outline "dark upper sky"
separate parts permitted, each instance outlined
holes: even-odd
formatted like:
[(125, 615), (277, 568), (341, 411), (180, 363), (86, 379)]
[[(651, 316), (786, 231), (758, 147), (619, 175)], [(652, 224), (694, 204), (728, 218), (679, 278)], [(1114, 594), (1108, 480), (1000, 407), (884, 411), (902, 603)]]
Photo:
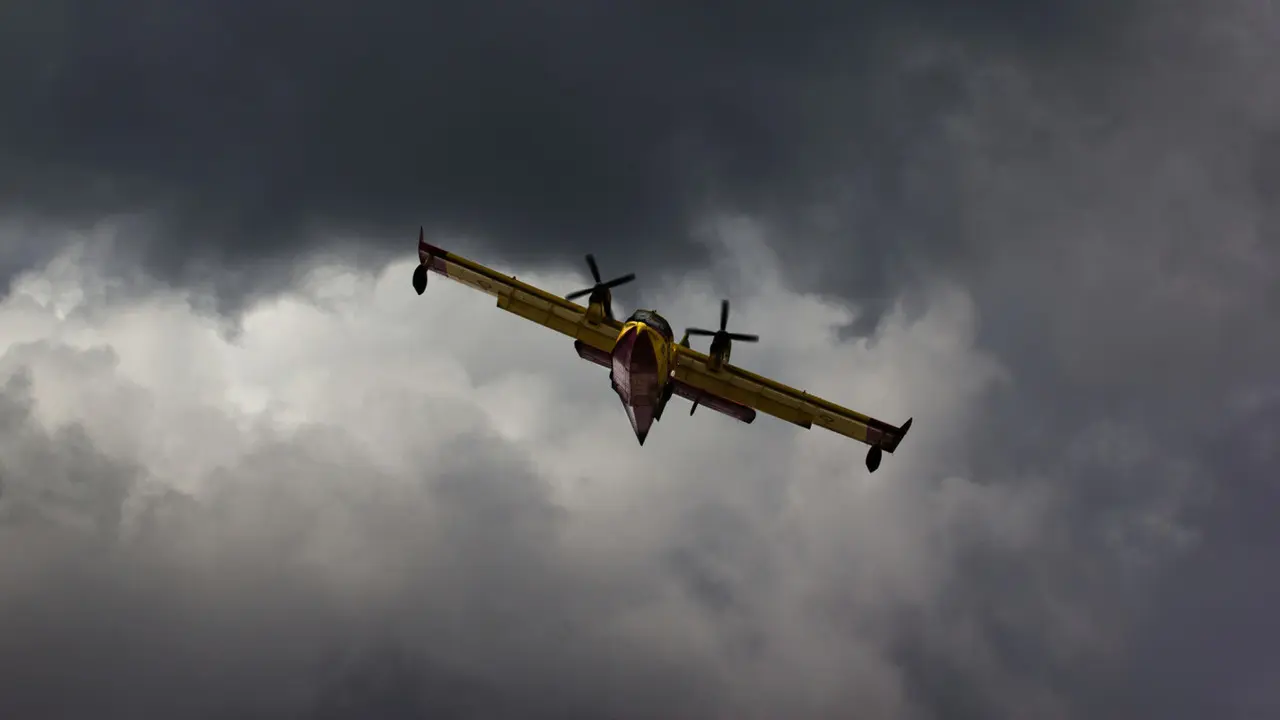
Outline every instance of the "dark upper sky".
[[(161, 281), (214, 288), (225, 309), (293, 281), (285, 269), (336, 236), (362, 238), (333, 248), (370, 263), (410, 252), (416, 225), (471, 238), (493, 263), (576, 265), (584, 252), (596, 252), (607, 271), (648, 273), (708, 259), (692, 228), (711, 209), (746, 213), (773, 228), (790, 273), (805, 286), (853, 298), (910, 294), (928, 279), (960, 283), (978, 302), (982, 343), (1012, 368), (1014, 383), (989, 411), (990, 446), (972, 449), (979, 473), (1002, 478), (1066, 465), (1078, 501), (1063, 527), (1080, 528), (1160, 491), (1179, 467), (1215, 478), (1194, 516), (1201, 545), (1137, 594), (1134, 649), (1121, 660), (1123, 683), (1037, 660), (1037, 648), (993, 612), (990, 632), (1008, 634), (1007, 654), (1077, 690), (1084, 704), (1116, 716), (1231, 717), (1226, 696), (1277, 669), (1271, 606), (1280, 599), (1280, 582), (1259, 569), (1278, 542), (1273, 437), (1280, 429), (1274, 392), (1280, 353), (1280, 94), (1280, 22), (1266, 2), (1072, 2), (656, 3), (120, 2), (109, 4), (49, 0), (0, 8), (0, 213), (42, 242), (0, 246), (0, 273), (35, 266), (58, 248), (58, 230), (124, 214), (145, 218), (115, 248), (122, 268), (136, 263)], [(1069, 441), (1101, 420), (1139, 427), (1160, 463), (1122, 466), (1076, 457)], [(1034, 582), (990, 558), (974, 557), (971, 584), (957, 590), (957, 604), (987, 604), (1002, 584)], [(943, 709), (970, 702), (909, 646), (902, 657)], [(1086, 563), (1094, 550), (1078, 541), (1060, 561)], [(1095, 580), (1119, 583), (1119, 570), (1106, 565)]]
[(128, 3), (107, 8), (93, 3), (53, 2), (6, 17), (3, 200), (10, 210), (92, 221), (106, 213), (147, 212), (161, 215), (166, 230), (138, 238), (147, 264), (166, 277), (186, 278), (203, 260), (244, 269), (264, 260), (288, 260), (312, 248), (317, 227), (379, 238), (383, 252), (397, 252), (417, 224), (480, 237), (496, 251), (517, 260), (557, 261), (593, 250), (638, 268), (696, 257), (688, 224), (713, 203), (802, 223), (814, 207), (858, 198), (859, 217), (842, 219), (840, 243), (858, 247), (863, 281), (920, 243), (932, 253), (958, 253), (967, 241), (956, 229), (957, 198), (913, 187), (910, 168), (949, 114), (964, 111), (971, 99), (964, 67), (945, 57), (909, 58), (918, 42), (937, 42), (942, 54), (1015, 61), (1040, 76), (1100, 76), (1098, 55), (1114, 55), (1130, 29), (1129, 10), (1110, 2), (998, 2), (961, 5), (946, 2), (786, 3), (444, 3)]

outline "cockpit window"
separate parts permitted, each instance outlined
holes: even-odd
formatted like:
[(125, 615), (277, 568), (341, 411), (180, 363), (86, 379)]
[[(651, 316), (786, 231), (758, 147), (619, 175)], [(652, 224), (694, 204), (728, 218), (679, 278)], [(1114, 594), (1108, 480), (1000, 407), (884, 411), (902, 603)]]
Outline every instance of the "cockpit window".
[(670, 326), (664, 318), (654, 311), (641, 309), (634, 312), (629, 318), (628, 322), (641, 322), (657, 330), (669, 341), (673, 341), (674, 337)]

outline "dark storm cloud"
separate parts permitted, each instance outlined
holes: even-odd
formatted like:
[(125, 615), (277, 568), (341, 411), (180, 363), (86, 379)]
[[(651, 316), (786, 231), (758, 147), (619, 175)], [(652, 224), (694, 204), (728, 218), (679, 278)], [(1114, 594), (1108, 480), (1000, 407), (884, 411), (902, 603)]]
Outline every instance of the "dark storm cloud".
[[(1112, 436), (1111, 447), (1125, 459), (1120, 467), (1079, 467), (1061, 477), (1081, 499), (1068, 522), (1075, 529), (1104, 526), (1134, 500), (1190, 491), (1196, 549), (1134, 596), (1132, 632), (1126, 635), (1122, 663), (1135, 681), (1124, 690), (1085, 681), (1075, 696), (1095, 712), (1167, 717), (1262, 717), (1277, 711), (1277, 697), (1264, 691), (1280, 665), (1265, 599), (1278, 596), (1280, 583), (1261, 569), (1260, 549), (1280, 543), (1275, 524), (1258, 516), (1258, 508), (1274, 507), (1277, 489), (1273, 463), (1260, 449), (1280, 433), (1273, 390), (1280, 361), (1280, 238), (1277, 234), (1274, 139), (1280, 120), (1280, 96), (1267, 79), (1280, 70), (1280, 26), (1265, 2), (1187, 6), (1185, 13), (1153, 12), (1106, 76), (1088, 88), (1043, 80), (1052, 77), (998, 64), (972, 79), (969, 109), (930, 146), (939, 152), (923, 161), (925, 186), (957, 201), (955, 232), (969, 249), (947, 272), (967, 277), (983, 312), (984, 343), (1010, 364), (1015, 378), (1010, 395), (995, 407), (991, 430), (1001, 447), (977, 452), (982, 465), (1009, 476), (1062, 462), (1081, 433), (1141, 428)], [(1187, 486), (1188, 471), (1214, 480)], [(1069, 684), (1072, 675), (1058, 668), (1056, 678)]]
[[(659, 8), (649, 3), (299, 3), (279, 1), (97, 4), (63, 1), (10, 11), (5, 20), (2, 193), (9, 212), (92, 221), (115, 212), (157, 212), (167, 221), (163, 232), (138, 233), (146, 264), (168, 279), (213, 281), (230, 297), (281, 282), (279, 269), (310, 249), (317, 226), (379, 238), (385, 252), (401, 252), (416, 224), (481, 237), (502, 257), (523, 261), (575, 258), (588, 249), (600, 252), (612, 267), (652, 268), (694, 256), (687, 223), (711, 201), (779, 214), (856, 169), (863, 201), (875, 209), (858, 247), (883, 248), (911, 233), (894, 228), (943, 211), (951, 199), (904, 196), (902, 161), (940, 112), (962, 101), (958, 74), (941, 66), (905, 74), (885, 65), (884, 55), (922, 35), (936, 35), (991, 55), (1010, 54), (1043, 63), (1083, 43), (1106, 49), (1127, 11), (1106, 3), (993, 1), (961, 7), (945, 2), (682, 4)], [(248, 287), (228, 278), (234, 270), (254, 275)], [(871, 271), (888, 260), (871, 255)]]

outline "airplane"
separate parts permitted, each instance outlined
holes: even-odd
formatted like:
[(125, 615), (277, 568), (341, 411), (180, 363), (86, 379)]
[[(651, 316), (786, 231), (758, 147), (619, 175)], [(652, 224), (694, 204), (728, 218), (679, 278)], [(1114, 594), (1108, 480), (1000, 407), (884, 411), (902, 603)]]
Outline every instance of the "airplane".
[[(426, 291), (429, 270), (497, 298), (497, 307), (573, 338), (578, 356), (610, 370), (609, 377), (642, 447), (654, 422), (659, 420), (674, 394), (691, 401), (690, 415), (703, 406), (750, 425), (760, 411), (807, 429), (817, 425), (871, 446), (864, 462), (871, 473), (880, 466), (883, 452), (894, 453), (912, 425), (912, 418), (898, 427), (729, 364), (732, 342), (758, 342), (758, 336), (728, 332), (729, 302), (722, 301), (719, 330), (688, 328), (677, 344), (669, 322), (654, 310), (638, 309), (623, 322), (613, 317), (611, 289), (635, 280), (634, 273), (603, 282), (593, 255), (585, 256), (594, 284), (562, 298), (426, 242), (424, 229), (420, 227), (418, 249), (420, 262), (413, 272), (412, 285), (419, 296)], [(709, 352), (704, 354), (689, 347), (689, 336), (711, 336)], [(572, 301), (587, 295), (586, 307)]]

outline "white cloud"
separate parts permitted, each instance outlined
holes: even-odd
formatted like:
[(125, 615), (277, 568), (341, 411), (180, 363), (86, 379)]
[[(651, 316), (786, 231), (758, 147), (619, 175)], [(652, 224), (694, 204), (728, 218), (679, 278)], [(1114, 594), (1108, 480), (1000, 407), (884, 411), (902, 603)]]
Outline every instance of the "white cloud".
[[(638, 293), (679, 327), (713, 322), (717, 303), (708, 281), (734, 288), (733, 327), (763, 335), (761, 344), (736, 348), (735, 362), (895, 422), (917, 418), (912, 434), (874, 477), (864, 472), (862, 446), (818, 430), (806, 432), (763, 416), (748, 427), (712, 413), (671, 412), (639, 448), (601, 369), (578, 358), (568, 340), (498, 310), (489, 298), (437, 277), (422, 298), (408, 286), (413, 261), (395, 262), (374, 277), (330, 266), (314, 269), (295, 293), (253, 306), (233, 342), (179, 293), (107, 297), (74, 252), (19, 280), (0, 308), (0, 380), (30, 371), (33, 418), (49, 432), (79, 424), (87, 447), (142, 471), (142, 481), (123, 488), (132, 495), (113, 563), (88, 580), (63, 566), (81, 545), (34, 554), (60, 569), (9, 580), (58, 593), (77, 583), (122, 602), (148, 603), (156, 625), (209, 642), (207, 679), (180, 681), (227, 693), (246, 681), (236, 662), (307, 685), (315, 654), (396, 637), (433, 672), (460, 672), (520, 698), (537, 682), (566, 693), (564, 703), (597, 707), (609, 697), (665, 714), (693, 708), (723, 716), (817, 716), (857, 705), (869, 717), (907, 717), (918, 702), (894, 653), (906, 634), (903, 613), (945, 614), (967, 550), (992, 547), (1014, 557), (1036, 552), (1055, 497), (1040, 486), (1013, 488), (965, 481), (965, 447), (990, 440), (976, 424), (986, 391), (1007, 379), (1000, 366), (973, 346), (979, 318), (962, 289), (940, 286), (922, 317), (891, 313), (873, 345), (837, 338), (854, 309), (786, 287), (758, 230), (737, 224), (714, 276), (647, 278)], [(96, 481), (59, 479), (23, 435), (5, 441), (3, 506), (48, 507), (48, 494)], [(4, 568), (31, 567), (31, 545), (12, 541), (26, 526), (12, 526), (0, 552)], [(156, 657), (116, 660), (129, 673), (185, 652), (183, 641), (156, 639)], [(584, 285), (584, 277), (517, 273), (554, 293)], [(973, 683), (1009, 682), (1009, 668), (973, 669)], [(945, 639), (960, 665), (981, 637)], [(22, 631), (57, 647), (54, 627), (37, 624)], [(234, 642), (263, 643), (259, 657), (247, 659)], [(110, 493), (70, 509), (120, 504)], [(294, 690), (278, 702), (302, 702), (309, 691)], [(103, 304), (76, 310), (73, 301), (86, 296)]]

